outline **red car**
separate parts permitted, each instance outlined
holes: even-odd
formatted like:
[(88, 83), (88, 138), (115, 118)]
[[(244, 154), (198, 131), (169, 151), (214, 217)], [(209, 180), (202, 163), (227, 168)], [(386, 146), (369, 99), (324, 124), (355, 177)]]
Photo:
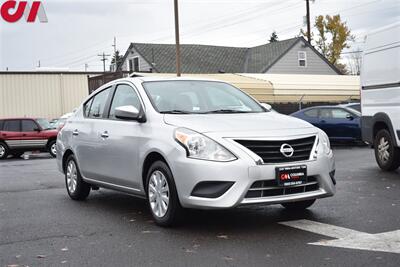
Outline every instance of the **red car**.
[(20, 157), (25, 151), (36, 151), (49, 152), (51, 156), (56, 157), (56, 142), (58, 131), (51, 128), (50, 124), (46, 119), (34, 118), (10, 118), (8, 119), (0, 119), (0, 159), (6, 159), (8, 155), (12, 155), (15, 157)]

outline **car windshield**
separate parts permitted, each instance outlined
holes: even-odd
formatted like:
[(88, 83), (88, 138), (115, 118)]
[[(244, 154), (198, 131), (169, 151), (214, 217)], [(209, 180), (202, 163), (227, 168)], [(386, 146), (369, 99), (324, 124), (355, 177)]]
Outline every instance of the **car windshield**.
[(53, 128), (50, 124), (48, 120), (41, 118), (36, 120), (37, 122), (43, 130), (51, 129)]
[(159, 113), (185, 114), (234, 113), (244, 113), (265, 112), (265, 110), (253, 99), (238, 89), (226, 83), (209, 81), (158, 81), (144, 82), (143, 85), (154, 106)]

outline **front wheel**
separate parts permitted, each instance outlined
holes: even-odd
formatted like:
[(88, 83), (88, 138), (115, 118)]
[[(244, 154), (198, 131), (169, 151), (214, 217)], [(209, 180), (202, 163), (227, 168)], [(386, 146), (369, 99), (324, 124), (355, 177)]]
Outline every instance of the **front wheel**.
[(49, 142), (48, 146), (48, 150), (51, 156), (55, 158), (56, 156), (56, 140), (53, 140)]
[(146, 182), (148, 204), (153, 217), (156, 223), (161, 226), (171, 226), (177, 223), (181, 216), (182, 210), (177, 193), (172, 173), (167, 164), (161, 161), (153, 163), (148, 172)]
[(73, 200), (83, 200), (87, 198), (90, 192), (90, 185), (84, 181), (83, 180), (78, 167), (75, 159), (73, 155), (70, 155), (67, 160), (66, 164), (65, 177), (66, 186), (68, 194)]
[(392, 171), (397, 169), (400, 165), (400, 149), (396, 147), (390, 134), (388, 130), (382, 128), (377, 134), (374, 141), (374, 145), (375, 157), (378, 164), (381, 169), (385, 171)]
[(282, 203), (282, 206), (286, 208), (286, 209), (293, 210), (304, 210), (308, 208), (314, 204), (316, 200), (314, 199), (310, 200), (300, 201), (294, 202)]

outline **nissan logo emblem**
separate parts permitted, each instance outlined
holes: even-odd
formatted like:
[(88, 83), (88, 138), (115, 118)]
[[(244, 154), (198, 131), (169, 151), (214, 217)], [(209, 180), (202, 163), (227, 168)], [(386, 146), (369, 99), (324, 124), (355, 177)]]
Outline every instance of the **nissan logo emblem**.
[(288, 158), (293, 156), (294, 152), (294, 150), (292, 146), (288, 144), (285, 143), (281, 145), (280, 150), (281, 154)]

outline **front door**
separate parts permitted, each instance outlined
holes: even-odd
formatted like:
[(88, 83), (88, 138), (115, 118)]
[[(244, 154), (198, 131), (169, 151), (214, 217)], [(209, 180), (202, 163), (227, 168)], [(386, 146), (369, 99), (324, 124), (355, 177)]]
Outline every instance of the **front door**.
[(120, 120), (115, 117), (115, 109), (118, 107), (132, 105), (139, 111), (142, 106), (137, 93), (134, 88), (127, 84), (119, 84), (116, 88), (110, 107), (108, 119), (101, 123), (97, 124), (96, 130), (98, 136), (99, 144), (96, 148), (96, 153), (101, 158), (100, 162), (103, 163), (99, 167), (103, 177), (107, 177), (110, 182), (118, 185), (135, 189), (140, 189), (141, 176), (138, 165), (139, 149), (142, 143), (141, 138), (143, 135), (143, 124), (136, 121), (126, 120)]
[(32, 149), (41, 149), (45, 147), (47, 143), (47, 139), (41, 132), (42, 129), (39, 126), (34, 120), (28, 119), (24, 119), (22, 120), (21, 121), (21, 147)]

